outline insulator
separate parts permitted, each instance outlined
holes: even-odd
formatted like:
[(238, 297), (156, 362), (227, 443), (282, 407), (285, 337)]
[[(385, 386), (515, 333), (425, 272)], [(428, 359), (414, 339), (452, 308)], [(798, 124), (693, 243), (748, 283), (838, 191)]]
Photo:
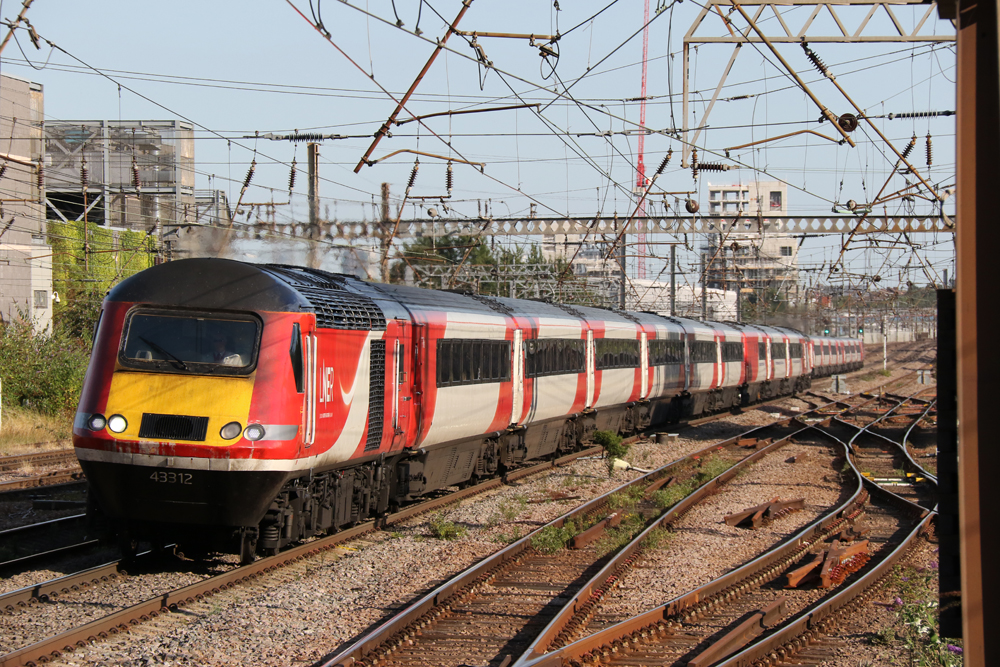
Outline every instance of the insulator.
[(89, 174), (85, 157), (81, 162), (80, 173), (80, 180), (81, 186), (83, 190), (87, 190), (89, 186)]
[(453, 168), (452, 163), (450, 160), (447, 164), (445, 179), (446, 189), (449, 195), (453, 194), (452, 193), (453, 185)]
[(289, 141), (298, 142), (304, 141), (313, 142), (320, 142), (324, 140), (324, 135), (316, 133), (296, 133), (288, 137)]
[(5, 161), (0, 167), (0, 179), (2, 179), (7, 169), (7, 164)]
[(296, 160), (293, 156), (293, 160), (291, 166), (288, 184), (288, 190), (290, 194), (294, 189), (297, 171), (296, 164), (297, 166)]
[(408, 196), (415, 182), (419, 168), (419, 159), (416, 159), (407, 184), (406, 191), (405, 191)]
[(44, 189), (44, 166), (40, 161), (37, 166), (37, 185), (40, 192)]
[(916, 135), (914, 134), (911, 140), (902, 153), (902, 158), (906, 160), (914, 148), (916, 143)]
[(943, 117), (955, 115), (955, 111), (928, 111), (924, 112), (915, 112), (893, 113), (888, 114), (887, 118), (890, 120), (897, 119), (923, 118), (926, 117)]
[(254, 159), (252, 162), (244, 181), (241, 191), (241, 194), (245, 192), (252, 180), (255, 170), (256, 163)]
[(825, 76), (830, 76), (829, 72), (826, 66), (816, 53), (811, 50), (806, 42), (802, 42), (801, 44), (807, 57), (818, 71)]
[(727, 171), (731, 169), (731, 166), (720, 163), (701, 163), (697, 166), (699, 170), (708, 171)]
[(698, 172), (699, 168), (698, 157), (697, 149), (695, 148), (692, 153), (692, 162), (691, 160), (692, 175), (695, 180), (698, 176)]
[[(929, 132), (926, 136), (926, 164), (928, 167), (932, 166), (933, 149), (932, 146), (932, 138)], [(0, 177), (2, 177), (2, 171), (0, 171)]]
[(142, 180), (139, 176), (139, 165), (136, 163), (134, 155), (132, 158), (132, 186), (136, 192), (142, 192)]
[(672, 148), (670, 148), (661, 162), (656, 172), (657, 176), (658, 175), (662, 174), (669, 162), (672, 156)]

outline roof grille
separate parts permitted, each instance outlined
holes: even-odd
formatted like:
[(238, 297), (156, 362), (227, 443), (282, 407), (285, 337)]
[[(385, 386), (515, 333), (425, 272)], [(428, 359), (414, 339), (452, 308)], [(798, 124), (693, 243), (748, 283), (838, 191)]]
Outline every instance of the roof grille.
[(291, 286), (309, 302), (315, 313), (318, 327), (327, 328), (365, 330), (384, 330), (386, 326), (384, 313), (369, 297), (346, 290), (346, 278), (316, 269), (311, 269), (279, 265), (267, 265), (267, 269), (275, 274)]

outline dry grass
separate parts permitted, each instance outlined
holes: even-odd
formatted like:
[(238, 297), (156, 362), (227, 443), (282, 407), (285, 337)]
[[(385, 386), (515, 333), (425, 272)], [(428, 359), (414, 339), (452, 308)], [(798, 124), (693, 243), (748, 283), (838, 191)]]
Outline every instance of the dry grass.
[(72, 424), (69, 418), (50, 416), (18, 407), (4, 406), (2, 413), (2, 424), (0, 424), (0, 456), (20, 454), (53, 449), (63, 449), (71, 446), (70, 441)]

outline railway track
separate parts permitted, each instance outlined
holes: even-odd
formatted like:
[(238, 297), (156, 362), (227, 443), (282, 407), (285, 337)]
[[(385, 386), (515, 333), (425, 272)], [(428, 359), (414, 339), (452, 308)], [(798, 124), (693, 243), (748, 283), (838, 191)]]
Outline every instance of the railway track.
[[(0, 472), (18, 471), (37, 466), (66, 465), (76, 463), (75, 451), (71, 448), (64, 449), (5, 456), (0, 457)], [(55, 443), (39, 443), (40, 446)]]
[[(326, 552), (338, 545), (356, 538), (376, 528), (375, 523), (369, 523), (255, 563), (166, 593), (160, 593), (146, 601), (115, 613), (82, 627), (69, 630), (55, 637), (44, 638), (29, 646), (25, 646), (0, 659), (0, 665), (36, 664), (80, 645), (116, 634), (167, 611), (175, 611), (222, 590), (249, 582), (261, 576)], [(499, 481), (495, 480), (465, 490), (449, 497), (437, 499), (414, 506), (388, 519), (384, 524), (388, 526), (418, 514), (433, 511), (441, 506), (498, 485)], [(17, 613), (31, 613), (20, 605), (32, 607), (32, 600), (37, 601), (39, 597), (29, 592), (44, 590), (46, 584), (40, 584), (24, 591), (14, 592), (22, 597), (13, 607)], [(562, 460), (543, 464), (512, 473), (509, 479), (516, 479), (566, 461)], [(596, 453), (596, 449), (575, 454), (579, 456)], [(0, 609), (4, 609), (3, 598), (0, 597)], [(72, 585), (62, 587), (72, 591)]]
[[(851, 448), (850, 440), (835, 440), (849, 459), (856, 489), (849, 500), (833, 512), (802, 530), (785, 544), (726, 575), (660, 607), (566, 644), (567, 639), (586, 634), (589, 625), (580, 622), (580, 605), (566, 605), (562, 618), (555, 619), (532, 647), (514, 665), (521, 666), (686, 664), (699, 667), (725, 659), (724, 665), (774, 665), (789, 657), (795, 664), (817, 665), (832, 656), (837, 643), (821, 636), (836, 629), (840, 613), (846, 613), (869, 597), (872, 588), (906, 553), (921, 532), (928, 530), (933, 514), (861, 474), (856, 464), (865, 455)], [(853, 570), (861, 571), (829, 597), (813, 587), (802, 588), (799, 576), (807, 555), (824, 549), (827, 554), (844, 553), (849, 556), (818, 577), (821, 586), (827, 585)], [(840, 540), (858, 541), (854, 554)], [(749, 647), (742, 648), (753, 635), (764, 636)], [(590, 597), (581, 608), (594, 607), (593, 592)], [(594, 583), (607, 580), (608, 572), (602, 572)], [(621, 580), (623, 572), (615, 571), (616, 582)], [(824, 542), (837, 538), (831, 545)]]
[[(539, 537), (583, 520), (585, 527), (597, 517), (607, 517), (595, 527), (613, 522), (613, 495), (637, 493), (648, 500), (650, 488), (667, 476), (683, 479), (685, 466), (696, 460), (739, 446), (755, 436), (748, 433), (674, 463), (580, 507), (511, 546), (450, 581), (326, 662), (325, 667), (356, 665), (426, 665), (503, 664), (523, 653), (530, 654), (534, 638), (542, 634), (553, 640), (575, 621), (562, 617), (565, 625), (560, 626), (557, 617), (586, 608), (599, 590), (605, 590), (618, 576), (618, 568), (635, 556), (653, 530), (667, 526), (734, 477), (745, 467), (784, 445), (792, 435), (811, 428), (799, 420), (784, 420), (785, 434), (773, 433), (765, 439), (770, 443), (742, 459), (738, 463), (707, 482), (698, 484), (696, 491), (653, 521), (640, 521), (635, 539), (613, 557), (589, 543), (580, 548), (544, 553)], [(635, 511), (645, 519), (652, 511), (640, 501)], [(875, 395), (863, 399), (862, 406), (880, 401)]]

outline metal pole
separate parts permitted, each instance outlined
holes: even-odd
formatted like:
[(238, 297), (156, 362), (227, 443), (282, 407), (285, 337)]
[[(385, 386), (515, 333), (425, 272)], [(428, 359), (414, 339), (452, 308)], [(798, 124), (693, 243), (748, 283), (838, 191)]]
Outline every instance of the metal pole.
[(1000, 310), (996, 309), (997, 297), (995, 249), (1000, 245), (1000, 229), (994, 224), (995, 196), (998, 174), (996, 156), (1000, 150), (1000, 68), (998, 64), (998, 8), (995, 3), (961, 0), (957, 4), (958, 19), (956, 181), (962, 184), (957, 195), (957, 212), (964, 220), (956, 235), (956, 286), (958, 433), (961, 595), (965, 667), (981, 667), (1000, 664), (1000, 637), (995, 630), (1000, 624), (1000, 572), (995, 566), (996, 554), (1000, 552), (1000, 533), (993, 529), (1000, 499), (995, 492), (995, 472), (1000, 466), (1000, 450), (993, 445), (990, 428), (996, 408), (996, 387), (993, 379), (1000, 375), (1000, 357), (994, 350), (995, 333), (1000, 324)]
[(675, 317), (676, 311), (676, 245), (670, 245), (670, 315)]
[(390, 188), (389, 183), (385, 182), (381, 184), (381, 223), (382, 227), (380, 236), (380, 240), (382, 248), (380, 267), (380, 280), (383, 284), (388, 282), (388, 249), (391, 242), (389, 225), (391, 221), (389, 201)]
[(313, 237), (309, 252), (309, 264), (311, 268), (317, 268), (318, 257), (316, 252), (319, 238), (318, 232), (319, 212), (319, 185), (318, 160), (319, 156), (317, 143), (307, 143), (308, 177), (309, 225), (309, 236)]
[(625, 287), (626, 279), (626, 269), (625, 246), (624, 242), (619, 245), (618, 254), (618, 260), (620, 271), (621, 280), (619, 288), (619, 308), (624, 311), (626, 307), (626, 291)]
[(706, 258), (706, 253), (701, 253), (701, 279), (702, 283), (701, 288), (701, 321), (707, 321), (707, 280), (706, 271), (707, 267)]
[(309, 222), (310, 226), (317, 224), (318, 220), (319, 202), (318, 147), (317, 143), (307, 143), (308, 159), (308, 176)]

